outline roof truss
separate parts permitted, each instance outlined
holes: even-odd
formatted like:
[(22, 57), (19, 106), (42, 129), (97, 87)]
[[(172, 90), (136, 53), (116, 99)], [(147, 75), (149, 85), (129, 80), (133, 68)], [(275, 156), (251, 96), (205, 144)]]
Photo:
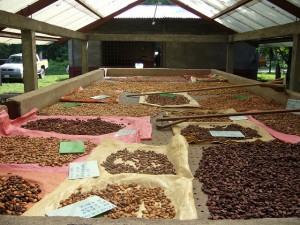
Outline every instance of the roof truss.
[(295, 16), (299, 18), (300, 18), (300, 8), (291, 3), (287, 1), (277, 0), (267, 0), (270, 2), (286, 11)]
[(221, 17), (221, 16), (230, 12), (250, 2), (254, 0), (243, 0), (239, 2), (238, 2), (230, 7), (229, 7), (222, 11), (212, 17), (211, 18), (211, 19), (215, 19)]

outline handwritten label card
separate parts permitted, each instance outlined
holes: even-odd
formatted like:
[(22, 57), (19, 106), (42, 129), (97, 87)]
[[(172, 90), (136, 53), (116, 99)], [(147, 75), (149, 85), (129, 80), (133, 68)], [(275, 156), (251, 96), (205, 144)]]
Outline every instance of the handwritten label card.
[(120, 130), (114, 135), (115, 137), (127, 135), (134, 134), (136, 134), (137, 130), (122, 129)]
[(77, 179), (93, 177), (99, 177), (100, 175), (97, 161), (95, 159), (94, 161), (80, 162), (70, 163), (69, 166), (69, 179)]
[[(286, 109), (296, 109), (300, 108), (300, 100), (290, 99), (289, 98), (286, 106)], [(293, 114), (296, 114), (300, 115), (300, 112), (296, 112)]]
[(217, 137), (246, 137), (239, 131), (209, 131), (212, 136)]
[(96, 216), (112, 209), (116, 207), (115, 205), (97, 196), (93, 196), (86, 199), (67, 206), (58, 209), (47, 213), (46, 215), (49, 216), (72, 216), (86, 218), (90, 218)]
[(247, 116), (230, 116), (230, 120), (235, 121), (244, 120), (248, 120)]
[(91, 97), (90, 98), (94, 99), (99, 100), (111, 97), (107, 95), (100, 95)]

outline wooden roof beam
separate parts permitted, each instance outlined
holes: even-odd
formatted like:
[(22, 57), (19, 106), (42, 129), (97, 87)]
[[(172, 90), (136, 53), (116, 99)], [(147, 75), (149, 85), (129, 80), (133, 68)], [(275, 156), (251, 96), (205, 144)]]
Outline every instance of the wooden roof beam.
[(295, 34), (300, 34), (300, 21), (295, 22), (271, 27), (258, 30), (241, 33), (231, 35), (230, 40), (230, 42), (249, 41), (257, 41), (262, 40), (275, 38), (290, 37), (294, 35)]
[[(113, 13), (108, 16), (98, 20), (94, 21), (94, 22), (83, 27), (78, 30), (77, 31), (85, 33), (111, 20), (115, 17), (124, 12), (140, 4), (146, 0), (139, 0)], [(62, 43), (66, 41), (70, 39), (68, 38), (63, 38), (58, 41), (60, 43)]]
[[(17, 12), (15, 14), (21, 15), (25, 17), (27, 17), (44, 8), (51, 4), (52, 4), (59, 0), (40, 0), (36, 2)], [(6, 28), (4, 27), (0, 27), (0, 31), (4, 30)]]
[(146, 0), (139, 0), (113, 13), (108, 16), (98, 20), (86, 26), (79, 29), (78, 31), (86, 33), (87, 32), (109, 21), (120, 14), (136, 6), (145, 1)]
[(97, 16), (102, 19), (105, 17), (99, 13), (89, 5), (84, 2), (81, 0), (75, 0), (76, 2), (85, 8), (89, 11), (96, 15)]
[[(17, 33), (10, 32), (0, 31), (0, 37), (3, 37), (17, 39), (21, 39), (21, 34)], [(36, 40), (43, 41), (49, 41), (53, 42), (58, 40), (58, 38), (43, 36), (35, 36)]]
[(87, 34), (87, 36), (88, 40), (99, 41), (140, 41), (161, 42), (195, 42), (203, 42), (210, 43), (214, 42), (218, 43), (222, 42), (227, 43), (229, 40), (229, 35), (187, 35), (155, 34), (150, 34), (152, 35), (146, 34)]
[(268, 1), (277, 6), (288, 12), (293, 15), (299, 18), (300, 18), (300, 8), (293, 4), (287, 1), (277, 0), (268, 0)]
[(0, 25), (2, 26), (23, 30), (31, 30), (40, 33), (47, 34), (55, 36), (59, 36), (77, 39), (84, 40), (86, 39), (86, 35), (82, 33), (68, 29), (53, 25), (43, 22), (28, 18), (1, 10), (0, 11)]
[(233, 5), (220, 12), (212, 17), (211, 18), (211, 19), (215, 19), (220, 17), (240, 7), (254, 0), (243, 0), (241, 1), (240, 1)]
[(185, 4), (178, 0), (170, 0), (170, 2), (172, 2), (192, 13), (200, 17), (204, 20), (213, 25), (220, 28), (230, 34), (233, 34), (238, 33), (233, 30), (221, 24), (207, 16), (196, 10)]

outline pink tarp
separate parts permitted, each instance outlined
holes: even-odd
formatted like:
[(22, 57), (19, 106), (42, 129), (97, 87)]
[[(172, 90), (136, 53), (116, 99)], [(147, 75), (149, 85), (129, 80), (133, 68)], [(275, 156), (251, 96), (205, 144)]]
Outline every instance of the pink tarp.
[[(127, 134), (119, 136), (116, 132), (104, 135), (95, 136), (87, 135), (74, 135), (62, 134), (54, 132), (47, 132), (35, 130), (30, 130), (22, 128), (21, 129), (21, 125), (25, 124), (30, 121), (49, 118), (56, 118), (67, 119), (71, 120), (78, 119), (85, 120), (98, 118), (93, 116), (37, 116), (36, 114), (37, 110), (35, 109), (25, 115), (14, 120), (10, 120), (8, 115), (6, 111), (0, 111), (0, 136), (7, 136), (24, 135), (34, 137), (56, 137), (62, 139), (74, 140), (91, 141), (97, 144), (102, 143), (100, 142), (106, 138), (110, 138), (117, 139), (121, 141), (129, 143), (133, 143), (140, 142), (141, 139), (146, 140), (151, 138), (152, 131), (152, 127), (149, 116), (141, 117), (132, 117), (110, 116), (99, 117), (106, 121), (117, 123), (126, 125), (123, 129), (132, 130), (136, 130), (136, 133), (132, 134)], [(13, 170), (18, 171), (30, 171), (49, 172), (68, 173), (68, 165), (57, 167), (46, 166), (42, 167), (37, 164), (6, 164), (0, 163), (0, 170), (11, 171)], [(85, 161), (88, 155), (75, 159), (74, 162)]]
[[(90, 116), (40, 116), (36, 115), (37, 109), (33, 109), (33, 110), (26, 114), (14, 120), (10, 120), (8, 114), (5, 110), (0, 111), (0, 135), (5, 136), (26, 135), (36, 137), (57, 137), (57, 138), (73, 140), (91, 141), (97, 144), (101, 142), (104, 138), (109, 137), (113, 138), (129, 143), (139, 142), (141, 138), (141, 140), (147, 140), (151, 139), (152, 130), (152, 126), (150, 122), (150, 116), (138, 117), (107, 116), (100, 117)], [(82, 120), (86, 120), (91, 119), (100, 118), (105, 121), (126, 125), (123, 129), (131, 130), (135, 130), (139, 131), (135, 134), (131, 134), (119, 136), (116, 136), (116, 132), (108, 134), (96, 136), (86, 135), (74, 135), (64, 134), (53, 132), (48, 132), (21, 128), (21, 125), (23, 125), (30, 121), (44, 119), (49, 118), (58, 118), (72, 120), (78, 119)]]
[(284, 142), (289, 143), (295, 144), (300, 142), (300, 137), (295, 135), (291, 135), (279, 132), (274, 130), (270, 128), (264, 124), (255, 119), (251, 116), (247, 116), (250, 121), (251, 121), (257, 125), (263, 128), (271, 135), (277, 139), (278, 139)]

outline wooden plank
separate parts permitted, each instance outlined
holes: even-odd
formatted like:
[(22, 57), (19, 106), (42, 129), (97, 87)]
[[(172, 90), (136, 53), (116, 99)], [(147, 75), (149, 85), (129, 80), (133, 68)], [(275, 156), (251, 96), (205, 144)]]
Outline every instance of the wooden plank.
[(24, 30), (30, 30), (41, 33), (58, 36), (73, 38), (77, 39), (84, 40), (86, 39), (86, 35), (82, 33), (57, 26), (48, 24), (49, 23), (42, 22), (22, 16), (11, 13), (1, 10), (0, 11), (0, 25), (7, 27)]
[(221, 17), (221, 16), (230, 12), (250, 2), (254, 0), (243, 0), (241, 1), (240, 1), (233, 5), (229, 7), (215, 15), (211, 17), (211, 19), (215, 19)]
[(293, 40), (292, 59), (291, 66), (291, 72), (290, 76), (289, 89), (296, 92), (300, 92), (300, 35), (298, 34), (296, 35), (294, 35)]
[(181, 35), (159, 34), (150, 34), (152, 35), (146, 34), (87, 34), (87, 36), (88, 40), (101, 41), (139, 41), (160, 42), (223, 42), (227, 43), (229, 38), (228, 35)]
[(300, 18), (300, 8), (293, 4), (287, 1), (277, 0), (268, 0), (268, 1), (284, 10), (297, 17)]
[(190, 12), (200, 17), (204, 20), (213, 25), (220, 28), (221, 29), (230, 34), (233, 34), (238, 33), (233, 30), (221, 24), (207, 16), (196, 10), (185, 4), (178, 0), (170, 0), (170, 2), (174, 2), (172, 3), (176, 4)]
[(77, 3), (81, 5), (88, 10), (100, 18), (104, 18), (104, 16), (100, 14), (94, 9), (89, 5), (81, 0), (75, 0)]
[[(107, 16), (101, 19), (95, 21), (83, 27), (78, 30), (77, 31), (85, 33), (88, 32), (93, 29), (98, 27), (107, 22), (111, 20), (115, 17), (124, 12), (136, 6), (145, 1), (146, 0), (139, 0), (135, 2)], [(69, 38), (61, 38), (58, 42), (58, 43), (62, 43), (69, 40)]]
[(261, 40), (274, 38), (281, 37), (289, 37), (294, 35), (295, 34), (300, 34), (300, 20), (296, 22), (290, 23), (282, 25), (275, 26), (258, 30), (247, 32), (236, 34), (231, 35), (230, 40), (230, 41), (234, 42), (243, 41), (256, 40)]
[(83, 32), (85, 32), (84, 33), (89, 31), (109, 21), (120, 14), (136, 6), (145, 1), (146, 0), (139, 0), (135, 2), (130, 4), (127, 6), (109, 15), (102, 19), (100, 19), (86, 26), (81, 28), (77, 31)]
[[(10, 32), (0, 31), (0, 37), (4, 37), (17, 39), (21, 39), (21, 34), (17, 33)], [(41, 41), (49, 41), (53, 42), (58, 40), (57, 38), (45, 36), (39, 36), (35, 35), (35, 39)]]
[[(59, 0), (40, 0), (26, 7), (15, 13), (16, 14), (21, 15), (25, 17), (27, 17), (44, 8), (51, 4), (52, 4)], [(0, 30), (4, 30), (5, 28), (6, 27), (1, 27)]]
[(38, 89), (37, 71), (36, 56), (36, 54), (35, 33), (33, 31), (29, 30), (23, 30), (21, 31), (22, 39), (22, 49), (23, 69), (23, 76), (24, 88), (24, 92), (29, 92)]

